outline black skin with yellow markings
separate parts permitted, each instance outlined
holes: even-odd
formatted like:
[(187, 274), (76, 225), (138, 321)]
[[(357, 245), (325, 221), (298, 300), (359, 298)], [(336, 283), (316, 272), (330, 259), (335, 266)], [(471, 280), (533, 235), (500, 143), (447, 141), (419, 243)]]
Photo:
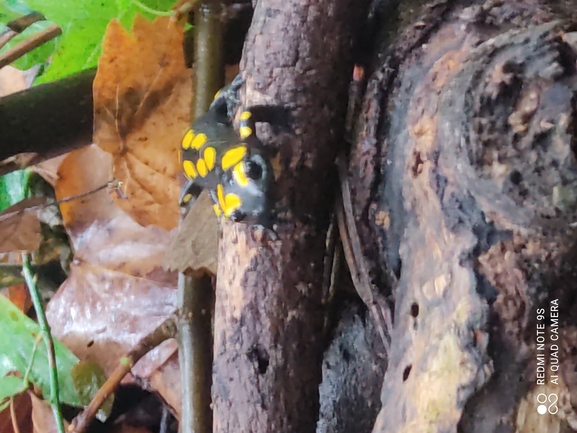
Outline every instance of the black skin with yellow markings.
[(238, 76), (232, 84), (220, 91), (216, 96), (207, 113), (200, 117), (185, 134), (181, 146), (182, 168), (188, 180), (182, 191), (180, 201), (181, 206), (189, 206), (196, 200), (202, 189), (208, 189), (213, 200), (215, 213), (235, 221), (261, 225), (270, 228), (271, 194), (274, 183), (274, 174), (262, 144), (255, 134), (255, 118), (249, 108), (241, 113), (238, 133), (234, 128), (231, 121), (234, 109), (239, 103), (235, 96), (243, 82)]

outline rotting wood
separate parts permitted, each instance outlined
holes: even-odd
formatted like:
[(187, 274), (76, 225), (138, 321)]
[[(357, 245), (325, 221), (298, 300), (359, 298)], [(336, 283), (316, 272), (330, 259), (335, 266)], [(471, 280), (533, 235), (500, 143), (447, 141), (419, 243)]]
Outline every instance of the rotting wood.
[[(567, 327), (575, 301), (570, 275), (575, 275), (575, 248), (577, 232), (571, 223), (577, 220), (577, 172), (575, 151), (577, 83), (575, 34), (570, 24), (559, 22), (538, 2), (490, 1), (483, 5), (464, 8), (453, 2), (436, 2), (394, 41), (385, 61), (370, 78), (349, 170), (361, 239), (373, 279), (381, 289), (389, 282), (394, 288), (395, 316), (388, 367), (381, 396), (382, 407), (373, 432), (498, 432), (506, 425), (512, 431), (557, 431), (575, 420), (575, 412), (568, 403), (575, 376), (566, 373), (556, 390), (566, 397), (562, 408), (544, 430), (536, 414), (535, 308), (550, 308), (549, 299), (566, 299), (559, 315)], [(575, 366), (575, 358), (565, 342), (566, 365)], [(574, 333), (566, 329), (567, 341)], [(553, 392), (550, 383), (544, 390)]]

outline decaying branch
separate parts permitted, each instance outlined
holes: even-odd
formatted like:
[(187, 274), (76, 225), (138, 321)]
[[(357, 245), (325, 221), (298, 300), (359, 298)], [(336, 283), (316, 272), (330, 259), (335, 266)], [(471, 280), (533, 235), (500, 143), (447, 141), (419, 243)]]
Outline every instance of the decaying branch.
[[(372, 432), (457, 432), (487, 432), (510, 431), (558, 431), (562, 423), (574, 423), (575, 416), (567, 395), (577, 381), (567, 373), (554, 382), (550, 369), (544, 386), (536, 381), (536, 308), (544, 308), (548, 325), (555, 299), (566, 299), (559, 312), (564, 351), (565, 371), (574, 371), (575, 357), (569, 348), (575, 336), (571, 313), (575, 306), (573, 282), (566, 275), (574, 275), (577, 208), (577, 171), (575, 150), (577, 107), (577, 39), (570, 23), (559, 21), (537, 2), (490, 1), (483, 5), (464, 8), (450, 2), (436, 2), (394, 41), (383, 64), (371, 75), (348, 171), (354, 191), (359, 233), (374, 281), (383, 289), (392, 284), (395, 312), (389, 363), (381, 396), (382, 408)], [(538, 418), (535, 395), (540, 392), (566, 396), (558, 415)]]
[(302, 2), (278, 0), (257, 3), (245, 48), (245, 55), (241, 67), (246, 84), (241, 100), (246, 105), (265, 104), (292, 108), (292, 133), (271, 138), (264, 127), (257, 132), (270, 148), (276, 147), (281, 168), (278, 182), (279, 196), (287, 210), (285, 219), (278, 224), (279, 240), (270, 239), (267, 233), (237, 224), (223, 224), (223, 236), (220, 246), (216, 296), (213, 395), (215, 432), (314, 432), (318, 413), (318, 387), (321, 377), (321, 357), (323, 349), (322, 269), (326, 230), (333, 202), (335, 182), (330, 182), (333, 165), (342, 135), (345, 115), (347, 87), (353, 67), (352, 42), (366, 12), (366, 3), (347, 0), (328, 2), (317, 0)]

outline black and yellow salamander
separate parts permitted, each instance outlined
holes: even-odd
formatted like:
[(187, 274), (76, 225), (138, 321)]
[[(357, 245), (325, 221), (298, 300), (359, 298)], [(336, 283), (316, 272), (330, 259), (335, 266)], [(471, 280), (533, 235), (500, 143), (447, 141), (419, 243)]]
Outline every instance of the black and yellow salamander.
[(232, 125), (232, 115), (238, 102), (236, 95), (243, 82), (238, 76), (231, 84), (218, 92), (207, 113), (201, 116), (185, 134), (181, 144), (181, 154), (182, 168), (187, 180), (180, 197), (180, 206), (191, 205), (203, 189), (208, 189), (213, 200), (215, 213), (236, 222), (242, 222), (270, 227), (271, 195), (274, 184), (274, 174), (262, 144), (255, 134), (255, 119), (250, 109), (241, 112), (238, 132)]

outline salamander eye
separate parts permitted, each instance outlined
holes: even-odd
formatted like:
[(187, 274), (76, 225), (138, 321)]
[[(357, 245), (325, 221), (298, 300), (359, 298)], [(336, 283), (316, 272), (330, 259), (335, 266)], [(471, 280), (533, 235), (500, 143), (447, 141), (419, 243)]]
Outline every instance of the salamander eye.
[(258, 180), (262, 178), (263, 174), (263, 170), (261, 166), (257, 163), (252, 161), (247, 161), (245, 164), (245, 170), (246, 174), (250, 179), (254, 180)]
[(241, 222), (246, 218), (246, 214), (243, 212), (239, 210), (237, 210), (233, 212), (230, 217), (230, 220), (234, 222)]

